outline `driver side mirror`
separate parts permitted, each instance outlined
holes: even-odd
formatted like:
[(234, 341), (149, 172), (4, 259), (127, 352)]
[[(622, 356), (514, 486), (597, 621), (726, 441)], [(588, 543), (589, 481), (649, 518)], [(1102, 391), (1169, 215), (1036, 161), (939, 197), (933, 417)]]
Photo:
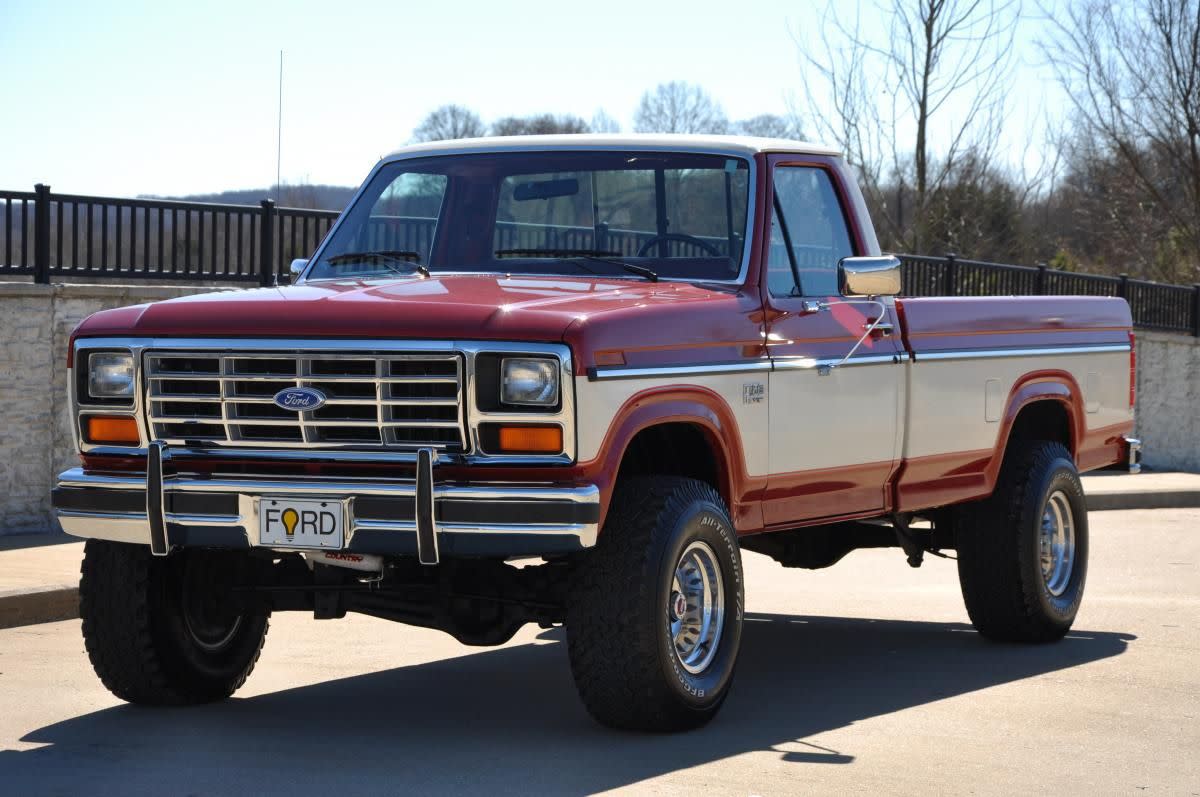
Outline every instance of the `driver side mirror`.
[(895, 296), (901, 292), (901, 261), (895, 256), (885, 256), (851, 257), (844, 258), (839, 262), (838, 269), (840, 293), (845, 296)]
[(286, 280), (279, 281), (284, 284), (295, 284), (296, 280), (304, 271), (308, 263), (308, 259), (293, 259), (290, 263)]

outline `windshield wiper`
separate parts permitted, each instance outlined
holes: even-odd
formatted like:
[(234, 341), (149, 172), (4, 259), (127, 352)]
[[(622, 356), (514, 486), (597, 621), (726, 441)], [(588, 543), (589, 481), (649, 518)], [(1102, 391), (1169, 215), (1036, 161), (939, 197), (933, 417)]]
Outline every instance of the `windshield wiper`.
[(517, 257), (546, 257), (579, 258), (616, 265), (621, 267), (628, 272), (644, 277), (649, 280), (655, 282), (659, 280), (657, 273), (649, 268), (625, 262), (614, 258), (619, 257), (622, 253), (614, 251), (587, 249), (555, 248), (527, 248), (525, 249), (512, 249), (496, 250), (494, 254), (498, 257), (512, 256)]
[[(326, 259), (327, 264), (334, 265), (362, 261), (377, 261), (392, 271), (406, 276), (415, 271), (425, 277), (430, 277), (430, 270), (420, 263), (421, 256), (419, 252), (404, 250), (378, 250), (376, 251), (352, 252), (335, 255)], [(397, 265), (413, 266), (411, 271)]]

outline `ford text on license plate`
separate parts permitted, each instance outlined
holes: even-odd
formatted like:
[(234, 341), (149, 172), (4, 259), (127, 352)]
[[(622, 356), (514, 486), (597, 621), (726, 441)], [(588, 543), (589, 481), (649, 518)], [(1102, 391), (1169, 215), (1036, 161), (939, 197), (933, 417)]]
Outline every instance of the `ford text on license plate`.
[(343, 547), (344, 535), (345, 513), (343, 501), (333, 499), (298, 499), (265, 496), (260, 499), (259, 510), (260, 525), (259, 536), (259, 545), (275, 547), (339, 549)]

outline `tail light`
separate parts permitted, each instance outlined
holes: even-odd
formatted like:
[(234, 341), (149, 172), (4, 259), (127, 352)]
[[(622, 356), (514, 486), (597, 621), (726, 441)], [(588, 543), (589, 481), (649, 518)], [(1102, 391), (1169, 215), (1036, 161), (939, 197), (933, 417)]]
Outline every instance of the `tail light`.
[(1134, 332), (1129, 331), (1130, 353), (1129, 393), (1129, 406), (1131, 410), (1135, 407), (1136, 395), (1136, 340)]

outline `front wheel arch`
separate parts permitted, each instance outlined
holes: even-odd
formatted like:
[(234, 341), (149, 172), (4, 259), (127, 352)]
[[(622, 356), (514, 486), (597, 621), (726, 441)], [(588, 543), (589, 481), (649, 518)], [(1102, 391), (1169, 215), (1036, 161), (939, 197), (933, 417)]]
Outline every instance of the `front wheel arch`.
[[(580, 464), (585, 468), (598, 468), (600, 475), (595, 481), (601, 489), (601, 525), (605, 522), (616, 489), (618, 472), (624, 468), (633, 441), (641, 434), (657, 426), (688, 426), (702, 434), (710, 449), (716, 472), (715, 483), (710, 482), (732, 512), (735, 524), (761, 528), (761, 514), (744, 505), (750, 481), (745, 468), (746, 458), (737, 420), (725, 399), (713, 390), (697, 385), (670, 385), (643, 390), (628, 398), (614, 416), (593, 458)], [(607, 463), (621, 463), (616, 469)]]

